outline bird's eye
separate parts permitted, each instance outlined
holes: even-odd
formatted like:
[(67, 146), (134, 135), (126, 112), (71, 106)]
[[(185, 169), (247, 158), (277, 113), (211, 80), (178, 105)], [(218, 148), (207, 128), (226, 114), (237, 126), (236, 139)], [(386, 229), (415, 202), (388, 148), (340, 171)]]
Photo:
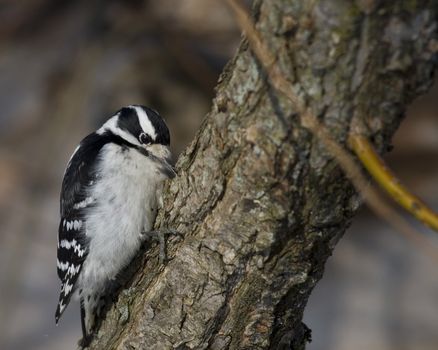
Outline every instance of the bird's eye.
[(141, 133), (139, 137), (139, 141), (143, 144), (148, 145), (152, 143), (152, 139), (151, 138), (148, 134), (144, 133)]

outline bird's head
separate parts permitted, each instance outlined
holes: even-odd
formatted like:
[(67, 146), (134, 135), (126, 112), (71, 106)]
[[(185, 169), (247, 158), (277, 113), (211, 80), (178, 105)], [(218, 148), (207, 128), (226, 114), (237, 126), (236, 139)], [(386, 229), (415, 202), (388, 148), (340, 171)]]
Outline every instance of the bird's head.
[(170, 137), (169, 130), (162, 117), (155, 111), (147, 107), (138, 105), (132, 105), (122, 108), (101, 127), (97, 132), (101, 134), (105, 132), (109, 132), (120, 137), (129, 143), (145, 150), (153, 156), (168, 161), (170, 158)]

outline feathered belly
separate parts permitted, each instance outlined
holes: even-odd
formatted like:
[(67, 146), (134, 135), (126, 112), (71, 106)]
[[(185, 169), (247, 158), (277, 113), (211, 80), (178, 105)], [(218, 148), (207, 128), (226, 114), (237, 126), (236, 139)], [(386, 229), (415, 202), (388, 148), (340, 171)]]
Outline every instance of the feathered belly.
[(90, 240), (89, 253), (83, 266), (80, 281), (81, 287), (93, 286), (93, 288), (103, 288), (108, 281), (116, 278), (118, 273), (130, 262), (137, 252), (141, 244), (141, 239), (140, 235), (143, 231), (151, 229), (155, 218), (156, 208), (156, 199), (147, 197), (142, 186), (126, 186), (120, 193), (113, 188), (108, 188), (99, 200), (100, 206), (96, 207), (86, 219), (86, 235)]
[(103, 174), (90, 194), (96, 204), (85, 218), (86, 236), (89, 241), (89, 252), (81, 271), (78, 287), (98, 289), (104, 288), (107, 281), (116, 278), (117, 274), (130, 262), (140, 248), (142, 231), (151, 229), (155, 219), (157, 207), (157, 190), (162, 184), (164, 176), (157, 176), (157, 169), (155, 164), (136, 151), (125, 151), (110, 147), (106, 150), (110, 153), (107, 162), (102, 162), (99, 174)]

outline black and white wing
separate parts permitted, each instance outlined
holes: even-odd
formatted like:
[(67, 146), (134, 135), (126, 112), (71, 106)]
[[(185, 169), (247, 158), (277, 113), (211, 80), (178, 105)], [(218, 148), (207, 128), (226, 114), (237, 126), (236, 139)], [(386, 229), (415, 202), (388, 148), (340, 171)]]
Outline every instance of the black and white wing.
[(62, 284), (59, 300), (55, 316), (56, 324), (69, 302), (71, 297), (75, 290), (76, 286), (76, 282), (81, 271), (82, 266), (88, 254), (88, 243), (85, 231), (86, 221), (85, 213), (93, 204), (93, 199), (90, 193), (90, 188), (96, 179), (96, 163), (98, 160), (98, 155), (105, 142), (104, 138), (100, 135), (93, 133), (88, 136), (83, 140), (75, 151), (67, 166), (62, 185), (61, 196), (61, 220), (59, 226), (57, 253), (57, 272)]

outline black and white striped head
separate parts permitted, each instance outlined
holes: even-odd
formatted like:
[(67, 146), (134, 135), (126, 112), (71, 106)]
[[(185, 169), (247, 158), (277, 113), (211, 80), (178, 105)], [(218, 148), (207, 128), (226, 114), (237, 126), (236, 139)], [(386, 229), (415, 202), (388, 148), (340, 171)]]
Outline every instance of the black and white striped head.
[(170, 143), (170, 136), (168, 128), (163, 119), (157, 112), (147, 107), (138, 105), (131, 105), (121, 109), (102, 126), (97, 132), (99, 134), (106, 132), (110, 132), (120, 137), (129, 143), (139, 147), (142, 147), (153, 153), (154, 150), (158, 150), (159, 146), (169, 147)]

